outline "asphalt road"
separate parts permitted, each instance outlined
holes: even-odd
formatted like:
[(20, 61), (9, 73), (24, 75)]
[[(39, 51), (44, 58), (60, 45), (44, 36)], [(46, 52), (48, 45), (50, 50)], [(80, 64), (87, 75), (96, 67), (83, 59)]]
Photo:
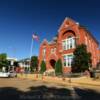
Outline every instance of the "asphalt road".
[(100, 100), (100, 93), (95, 91), (95, 90), (90, 89), (81, 87), (75, 87), (62, 85), (55, 83), (51, 82), (53, 83), (51, 83), (40, 81), (30, 80), (26, 79), (12, 78), (0, 78), (0, 100)]

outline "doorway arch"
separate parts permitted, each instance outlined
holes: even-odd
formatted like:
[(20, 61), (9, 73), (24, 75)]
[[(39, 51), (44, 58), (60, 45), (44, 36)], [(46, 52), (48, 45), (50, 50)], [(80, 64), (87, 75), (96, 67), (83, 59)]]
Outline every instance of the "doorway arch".
[(56, 60), (52, 59), (49, 61), (51, 66), (52, 66), (53, 69), (55, 69), (55, 66)]

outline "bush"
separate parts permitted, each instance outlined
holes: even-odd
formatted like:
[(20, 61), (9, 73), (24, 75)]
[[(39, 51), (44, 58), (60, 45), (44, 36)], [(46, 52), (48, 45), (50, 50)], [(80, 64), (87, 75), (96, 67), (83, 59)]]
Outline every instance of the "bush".
[(39, 70), (38, 69), (38, 57), (36, 56), (32, 56), (31, 59), (31, 72)]
[(40, 73), (43, 74), (46, 70), (46, 65), (45, 61), (42, 61), (40, 67), (41, 65)]
[(55, 65), (55, 74), (58, 75), (62, 75), (63, 71), (62, 70), (62, 63), (61, 59), (58, 59), (58, 60)]

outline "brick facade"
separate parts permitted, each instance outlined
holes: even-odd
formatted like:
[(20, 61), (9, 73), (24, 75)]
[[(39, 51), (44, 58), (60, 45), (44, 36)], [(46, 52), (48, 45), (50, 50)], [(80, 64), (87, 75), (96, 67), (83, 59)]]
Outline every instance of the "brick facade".
[(85, 44), (87, 45), (87, 49), (90, 53), (91, 51), (92, 57), (92, 66), (95, 67), (96, 67), (96, 65), (99, 61), (100, 50), (98, 50), (99, 46), (99, 44), (95, 38), (93, 36), (86, 28), (82, 26), (78, 23), (73, 20), (69, 18), (65, 18), (65, 19), (60, 27), (58, 31), (58, 35), (56, 37), (55, 36), (51, 42), (48, 42), (45, 38), (43, 41), (40, 46), (39, 59), (39, 67), (40, 69), (40, 65), (42, 60), (46, 61), (47, 70), (54, 68), (55, 63), (59, 58), (61, 59), (63, 64), (63, 68), (64, 72), (67, 72), (71, 70), (71, 63), (73, 56), (73, 52), (75, 49), (76, 45), (81, 44)]

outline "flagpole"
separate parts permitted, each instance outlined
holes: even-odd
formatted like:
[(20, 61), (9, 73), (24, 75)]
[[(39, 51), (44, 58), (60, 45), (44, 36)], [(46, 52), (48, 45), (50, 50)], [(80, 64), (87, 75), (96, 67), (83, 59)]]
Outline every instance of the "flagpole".
[(33, 42), (33, 38), (32, 38), (30, 50), (30, 58), (31, 60), (32, 52)]
[[(30, 63), (31, 63), (31, 59), (32, 53), (33, 41), (33, 37), (31, 41), (30, 53)], [(31, 68), (31, 64), (30, 65)]]

